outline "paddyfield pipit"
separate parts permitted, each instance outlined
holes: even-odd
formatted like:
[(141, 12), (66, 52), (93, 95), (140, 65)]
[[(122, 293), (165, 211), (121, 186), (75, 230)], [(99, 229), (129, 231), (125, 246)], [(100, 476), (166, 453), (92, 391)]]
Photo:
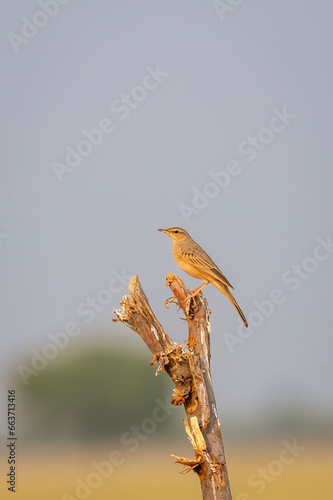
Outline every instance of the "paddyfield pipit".
[(228, 298), (239, 314), (245, 326), (248, 327), (247, 321), (242, 311), (230, 291), (233, 287), (210, 257), (190, 236), (184, 229), (178, 227), (174, 227), (167, 229), (158, 229), (170, 236), (173, 241), (173, 254), (176, 262), (181, 269), (188, 274), (205, 282), (190, 293), (187, 299), (193, 298), (199, 291), (209, 283), (213, 284), (220, 291)]

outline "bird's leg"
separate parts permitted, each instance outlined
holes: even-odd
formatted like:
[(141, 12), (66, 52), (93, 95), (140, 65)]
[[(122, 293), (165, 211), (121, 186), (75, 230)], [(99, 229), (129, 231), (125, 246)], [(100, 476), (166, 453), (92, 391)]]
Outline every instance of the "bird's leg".
[(209, 282), (204, 282), (204, 283), (194, 290), (186, 297), (186, 301), (187, 301), (195, 297)]

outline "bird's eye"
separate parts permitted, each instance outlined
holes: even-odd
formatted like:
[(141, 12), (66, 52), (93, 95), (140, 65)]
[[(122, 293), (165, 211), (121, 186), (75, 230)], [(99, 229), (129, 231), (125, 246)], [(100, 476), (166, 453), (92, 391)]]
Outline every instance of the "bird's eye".
[(174, 233), (177, 234), (180, 232), (177, 230), (175, 230)]

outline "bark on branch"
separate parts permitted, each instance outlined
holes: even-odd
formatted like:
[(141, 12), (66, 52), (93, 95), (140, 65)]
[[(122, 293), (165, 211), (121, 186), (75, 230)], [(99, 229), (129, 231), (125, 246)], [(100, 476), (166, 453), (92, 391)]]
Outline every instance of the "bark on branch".
[(198, 474), (201, 482), (202, 495), (204, 500), (231, 500), (231, 496), (220, 426), (212, 383), (210, 365), (210, 334), (209, 311), (206, 300), (202, 296), (201, 292), (191, 300), (186, 302), (186, 298), (189, 292), (182, 280), (173, 274), (169, 274), (165, 280), (175, 296), (165, 302), (167, 307), (171, 302), (175, 302), (184, 312), (188, 327), (188, 333), (187, 348), (174, 342), (164, 330), (151, 309), (148, 301), (137, 276), (132, 276), (129, 285), (129, 296), (124, 296), (120, 303), (122, 310), (113, 310), (117, 317), (114, 321), (120, 321), (138, 334), (153, 354), (151, 365), (157, 362), (156, 376), (160, 371), (165, 370), (175, 384), (174, 393), (171, 398), (171, 403), (175, 405), (184, 405), (187, 420), (184, 420), (186, 433), (192, 443), (195, 453), (195, 457), (190, 459), (173, 455), (177, 462), (185, 466), (184, 473), (192, 470)]

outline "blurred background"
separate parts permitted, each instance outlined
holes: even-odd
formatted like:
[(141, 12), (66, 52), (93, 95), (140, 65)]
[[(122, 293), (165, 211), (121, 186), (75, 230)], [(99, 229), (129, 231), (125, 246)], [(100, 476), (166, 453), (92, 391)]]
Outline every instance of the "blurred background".
[[(203, 289), (212, 313), (212, 373), (234, 499), (331, 499), (333, 408), (332, 328), (331, 321), (333, 267), (332, 207), (332, 91), (333, 5), (328, 2), (220, 1), (111, 1), (17, 0), (1, 4), (2, 50), (2, 148), (0, 234), (2, 329), (0, 359), (2, 392), (0, 430), (3, 444), (7, 436), (7, 391), (15, 388), (17, 413), (17, 499), (24, 499), (123, 498), (168, 498), (176, 492), (186, 498), (201, 499), (199, 482), (193, 473), (182, 476), (169, 454), (192, 457), (192, 450), (183, 430), (183, 410), (169, 405), (173, 386), (164, 372), (154, 377), (155, 367), (149, 367), (151, 355), (139, 337), (122, 325), (110, 323), (132, 275), (137, 273), (155, 313), (171, 337), (181, 344), (188, 335), (176, 307), (164, 308), (164, 300), (172, 294), (164, 287), (166, 274), (176, 272), (191, 289), (200, 282), (182, 273), (173, 260), (170, 238), (156, 230), (176, 225), (183, 227), (208, 252), (234, 286), (236, 298), (250, 323), (246, 333), (230, 303), (212, 286)], [(1, 496), (6, 496), (7, 448), (1, 446)]]

